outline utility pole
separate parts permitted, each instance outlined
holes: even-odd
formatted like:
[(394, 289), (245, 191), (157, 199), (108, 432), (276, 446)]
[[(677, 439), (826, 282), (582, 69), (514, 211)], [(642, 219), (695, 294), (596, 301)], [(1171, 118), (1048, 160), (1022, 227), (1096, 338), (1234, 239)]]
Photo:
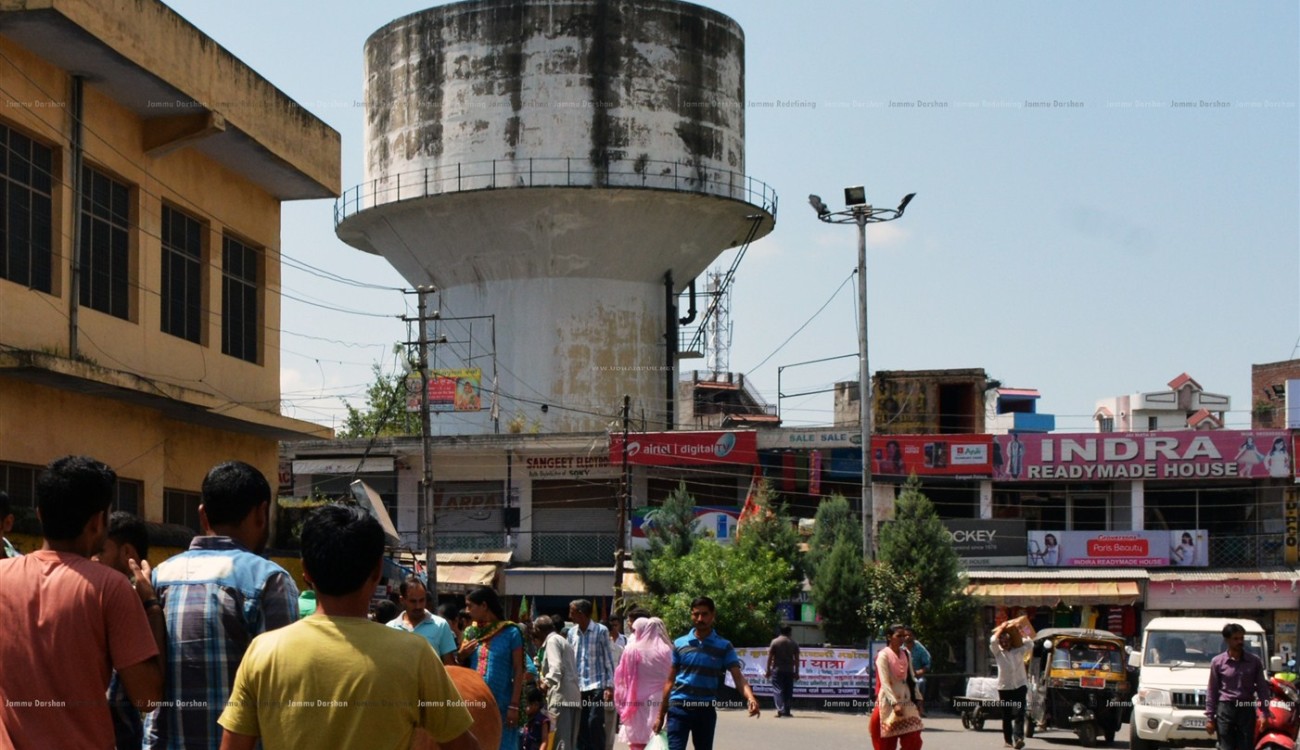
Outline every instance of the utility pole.
[(631, 499), (628, 453), (628, 437), (630, 417), (630, 396), (625, 395), (622, 412), (623, 439), (622, 464), (622, 482), (617, 519), (617, 543), (615, 557), (614, 586), (614, 600), (616, 611), (623, 598), (624, 565), (626, 557), (626, 528)]
[[(433, 499), (432, 474), (431, 416), (429, 405), (429, 368), (427, 323), (431, 319), (427, 312), (427, 296), (437, 290), (430, 286), (418, 286), (415, 291), (418, 297), (418, 316), (415, 320), (418, 325), (418, 366), (421, 382), (421, 437), (423, 464), (420, 486), (420, 501), (425, 511), (425, 523), (421, 533), (425, 540), (427, 589), (437, 601), (437, 569), (435, 543), (435, 511)], [(411, 318), (404, 318), (406, 322), (411, 322)]]

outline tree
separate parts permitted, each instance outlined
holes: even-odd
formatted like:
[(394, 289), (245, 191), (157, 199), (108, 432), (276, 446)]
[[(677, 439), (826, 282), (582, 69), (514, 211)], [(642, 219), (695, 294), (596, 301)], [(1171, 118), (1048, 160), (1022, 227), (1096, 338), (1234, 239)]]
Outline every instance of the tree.
[(407, 412), (406, 376), (401, 373), (384, 374), (378, 364), (374, 364), (371, 369), (376, 379), (367, 387), (366, 406), (364, 410), (355, 408), (344, 399), (347, 416), (337, 433), (338, 438), (369, 438), (377, 436), (395, 436), (420, 434), (420, 414)]
[(861, 531), (857, 515), (852, 510), (848, 500), (842, 495), (837, 493), (821, 502), (816, 512), (813, 534), (809, 542), (808, 549), (804, 564), (809, 579), (815, 583), (820, 565), (829, 554), (836, 540), (842, 536), (847, 536), (860, 540)]
[(952, 649), (961, 648), (975, 616), (976, 604), (965, 592), (966, 585), (958, 557), (952, 546), (948, 533), (929, 499), (921, 492), (919, 482), (914, 475), (906, 483), (896, 503), (895, 519), (883, 525), (879, 535), (879, 559), (897, 571), (905, 571), (914, 579), (919, 595), (915, 608), (900, 619), (918, 632), (918, 638), (927, 643), (933, 653), (948, 653), (949, 649), (935, 649), (944, 643)]
[(700, 535), (695, 527), (695, 501), (687, 491), (684, 480), (664, 501), (660, 507), (648, 513), (646, 517), (646, 535), (649, 545), (649, 549), (638, 549), (633, 552), (633, 561), (635, 570), (650, 594), (660, 596), (667, 593), (667, 589), (655, 577), (651, 562), (663, 555), (679, 559), (689, 556)]
[(859, 611), (867, 636), (880, 635), (889, 626), (896, 623), (908, 624), (920, 602), (920, 590), (914, 577), (905, 570), (899, 570), (889, 563), (877, 561), (866, 565), (866, 601)]
[(758, 550), (768, 550), (787, 565), (788, 596), (795, 594), (805, 577), (799, 536), (790, 519), (784, 503), (778, 504), (775, 494), (766, 480), (759, 480), (752, 496), (754, 507), (753, 513), (742, 514), (737, 530), (736, 546), (743, 554), (754, 554)]
[(867, 586), (860, 543), (845, 533), (835, 540), (828, 555), (818, 566), (816, 576), (812, 583), (812, 599), (817, 611), (821, 615), (827, 640), (834, 644), (845, 645), (862, 643), (869, 634), (859, 613), (867, 603)]
[(692, 551), (687, 556), (661, 555), (650, 560), (651, 577), (663, 585), (663, 592), (650, 598), (650, 609), (663, 618), (671, 633), (680, 634), (690, 627), (690, 603), (696, 596), (708, 596), (715, 601), (719, 633), (738, 646), (757, 646), (769, 644), (778, 623), (777, 604), (788, 596), (787, 565), (768, 549), (742, 550), (735, 545), (722, 545), (710, 539), (702, 539), (694, 542)]
[(899, 569), (908, 571), (916, 580), (922, 592), (922, 600), (935, 601), (950, 594), (960, 584), (961, 568), (958, 556), (952, 548), (948, 533), (930, 501), (920, 490), (919, 482), (914, 475), (906, 483), (896, 502), (894, 521), (885, 524), (879, 533), (878, 559), (889, 562)]

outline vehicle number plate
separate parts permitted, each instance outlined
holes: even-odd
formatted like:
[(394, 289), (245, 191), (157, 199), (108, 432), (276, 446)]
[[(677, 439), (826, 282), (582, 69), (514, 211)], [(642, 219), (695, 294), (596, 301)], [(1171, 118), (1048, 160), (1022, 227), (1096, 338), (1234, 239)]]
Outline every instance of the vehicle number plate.
[(1206, 726), (1206, 718), (1202, 717), (1195, 717), (1193, 718), (1186, 718), (1182, 720), (1181, 725), (1183, 729), (1204, 729)]
[(1080, 685), (1084, 688), (1096, 688), (1100, 689), (1105, 687), (1105, 678), (1101, 677), (1089, 677), (1085, 676), (1080, 678)]

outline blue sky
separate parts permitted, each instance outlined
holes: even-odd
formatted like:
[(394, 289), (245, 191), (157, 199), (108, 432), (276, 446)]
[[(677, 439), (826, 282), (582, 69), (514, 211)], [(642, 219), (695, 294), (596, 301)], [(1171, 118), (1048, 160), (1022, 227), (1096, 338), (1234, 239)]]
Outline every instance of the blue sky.
[[(1041, 390), (1040, 411), (1057, 414), (1058, 430), (1087, 431), (1097, 398), (1158, 389), (1183, 371), (1234, 400), (1228, 426), (1249, 426), (1251, 364), (1290, 359), (1300, 341), (1300, 5), (1293, 0), (1098, 2), (932, 0), (928, 2), (720, 0), (703, 3), (735, 18), (746, 35), (746, 172), (776, 189), (781, 199), (776, 231), (751, 247), (737, 274), (732, 303), (734, 334), (729, 363), (775, 402), (777, 366), (856, 352), (854, 282), (840, 288), (856, 264), (856, 229), (819, 223), (805, 199), (814, 192), (838, 209), (844, 186), (863, 184), (872, 203), (892, 206), (905, 192), (919, 193), (903, 221), (871, 227), (868, 239), (870, 365), (875, 370), (981, 367), (1007, 385)], [(429, 7), (425, 2), (174, 1), (168, 4), (342, 134), (344, 189), (360, 182), (362, 166), (362, 50), (366, 36), (394, 18)], [(342, 415), (341, 396), (360, 406), (373, 361), (393, 370), (392, 344), (408, 334), (396, 316), (413, 313), (413, 301), (397, 292), (355, 288), (286, 267), (284, 288), (295, 296), (392, 319), (351, 315), (286, 299), (282, 318), (284, 414), (331, 424)], [(281, 241), (286, 256), (350, 279), (396, 289), (407, 283), (381, 259), (352, 249), (334, 238), (329, 200), (287, 205)], [(782, 391), (807, 391), (857, 377), (855, 361), (786, 370)], [(789, 426), (830, 423), (830, 397), (785, 398), (781, 411)], [(778, 351), (779, 344), (812, 318), (806, 329)], [(1082, 105), (1025, 107), (1027, 101)]]

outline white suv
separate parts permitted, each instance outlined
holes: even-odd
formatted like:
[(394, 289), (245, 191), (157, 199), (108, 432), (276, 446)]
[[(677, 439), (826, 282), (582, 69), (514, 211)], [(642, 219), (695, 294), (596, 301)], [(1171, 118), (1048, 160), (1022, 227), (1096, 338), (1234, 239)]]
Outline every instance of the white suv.
[(1140, 667), (1139, 684), (1132, 700), (1133, 708), (1130, 724), (1130, 750), (1155, 750), (1157, 745), (1182, 747), (1191, 745), (1212, 746), (1216, 744), (1214, 737), (1206, 733), (1206, 699), (1210, 660), (1226, 649), (1221, 632), (1228, 623), (1237, 623), (1246, 630), (1245, 648), (1269, 664), (1267, 643), (1264, 629), (1257, 622), (1238, 618), (1160, 617), (1152, 620), (1145, 629), (1141, 651), (1130, 654), (1130, 665)]

